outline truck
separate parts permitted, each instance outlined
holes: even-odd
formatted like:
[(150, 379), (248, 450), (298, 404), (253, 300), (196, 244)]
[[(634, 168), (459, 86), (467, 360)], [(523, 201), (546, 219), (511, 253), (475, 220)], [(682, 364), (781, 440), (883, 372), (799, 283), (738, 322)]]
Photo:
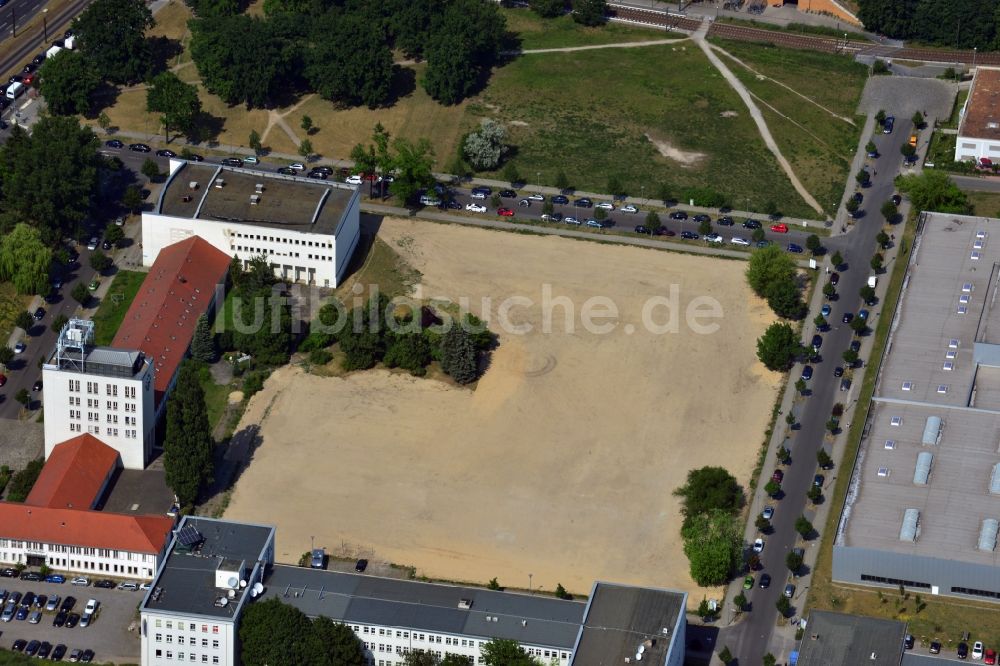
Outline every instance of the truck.
[(23, 94), (25, 90), (24, 84), (20, 82), (13, 82), (7, 89), (6, 93), (6, 97), (11, 100), (15, 100)]
[(64, 48), (71, 50), (75, 50), (75, 35), (71, 35), (64, 40)]
[(871, 288), (875, 288), (877, 284), (877, 276), (875, 275), (870, 275), (868, 278), (867, 285)]
[(62, 46), (54, 45), (48, 49), (45, 54), (47, 59), (51, 58), (62, 50)]

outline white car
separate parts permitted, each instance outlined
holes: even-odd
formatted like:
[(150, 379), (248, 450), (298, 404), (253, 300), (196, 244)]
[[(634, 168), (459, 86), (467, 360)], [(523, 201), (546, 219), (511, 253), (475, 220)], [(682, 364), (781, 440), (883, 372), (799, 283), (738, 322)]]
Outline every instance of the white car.
[(485, 200), (488, 196), (484, 193), (475, 191), (470, 194), (471, 199), (481, 200)]
[[(301, 163), (293, 163), (287, 166), (294, 171), (304, 171), (306, 166)], [(244, 162), (249, 162), (249, 159), (245, 159)]]
[(600, 202), (595, 205), (595, 208), (609, 210), (614, 210), (615, 208), (614, 204), (610, 202)]
[(258, 158), (254, 156), (249, 156), (251, 157), (246, 157), (242, 158), (244, 163), (247, 164), (256, 164), (260, 163)]
[(532, 194), (527, 197), (529, 200), (536, 201), (544, 201), (545, 199), (544, 195), (536, 193)]
[(627, 204), (620, 209), (622, 212), (635, 214), (639, 212), (639, 209), (635, 206), (631, 204)]
[(769, 520), (773, 517), (774, 513), (774, 508), (771, 506), (766, 506), (761, 514), (764, 519)]
[(477, 213), (484, 213), (488, 210), (486, 206), (474, 203), (469, 203), (465, 208), (467, 211)]
[(721, 244), (725, 241), (721, 235), (713, 233), (711, 233), (704, 236), (705, 240), (711, 243)]
[(983, 658), (984, 650), (984, 644), (980, 641), (976, 641), (973, 645), (971, 653), (971, 658), (974, 660), (980, 660)]
[(89, 599), (86, 604), (84, 612), (86, 614), (93, 614), (97, 609), (99, 605), (98, 601), (94, 599)]
[(99, 241), (97, 237), (91, 237), (87, 245), (87, 249), (90, 251), (95, 251), (98, 245)]
[(138, 584), (133, 582), (120, 582), (116, 589), (127, 591), (137, 591), (139, 588)]
[(88, 586), (90, 583), (89, 579), (85, 577), (76, 577), (71, 580), (71, 584), (77, 586)]
[(745, 246), (749, 246), (751, 245), (750, 241), (742, 237), (736, 236), (731, 239), (731, 243), (735, 245)]
[(753, 548), (754, 553), (761, 553), (764, 547), (764, 542), (762, 538), (758, 538), (754, 541)]
[(352, 174), (346, 178), (345, 183), (353, 185), (359, 185), (362, 183), (362, 179), (361, 175), (357, 174)]
[(26, 345), (22, 342), (17, 342), (14, 347), (15, 354), (19, 354), (24, 352), (26, 348)]
[(570, 216), (568, 216), (563, 219), (563, 223), (575, 225), (580, 225), (581, 223), (576, 217)]

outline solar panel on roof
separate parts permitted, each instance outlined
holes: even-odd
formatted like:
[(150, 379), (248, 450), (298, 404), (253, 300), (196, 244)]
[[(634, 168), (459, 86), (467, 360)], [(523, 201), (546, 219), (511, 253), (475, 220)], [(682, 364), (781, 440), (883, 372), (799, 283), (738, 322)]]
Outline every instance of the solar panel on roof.
[(193, 546), (203, 541), (204, 539), (197, 529), (192, 526), (186, 526), (178, 532), (177, 539), (179, 544), (183, 546)]

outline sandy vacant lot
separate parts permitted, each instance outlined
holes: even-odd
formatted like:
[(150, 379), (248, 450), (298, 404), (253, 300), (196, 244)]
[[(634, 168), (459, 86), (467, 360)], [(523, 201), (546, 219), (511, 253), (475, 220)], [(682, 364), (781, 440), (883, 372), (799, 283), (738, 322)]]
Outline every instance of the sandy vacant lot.
[[(744, 263), (547, 237), (529, 236), (414, 221), (387, 220), (378, 233), (424, 275), (418, 290), (423, 297), (471, 298), (476, 312), (482, 297), (492, 297), (493, 329), (502, 298), (516, 294), (540, 302), (544, 285), (577, 306), (576, 331), (564, 331), (561, 310), (553, 333), (540, 332), (541, 307), (516, 307), (509, 316), (514, 324), (532, 323), (536, 330), (524, 335), (503, 333), (489, 370), (474, 391), (380, 370), (357, 373), (344, 378), (312, 376), (290, 366), (274, 374), (249, 406), (243, 425), (261, 423), (262, 443), (235, 490), (225, 517), (277, 524), (279, 560), (294, 561), (310, 546), (310, 536), (333, 551), (372, 553), (378, 559), (416, 566), (418, 574), (445, 579), (485, 582), (496, 575), (503, 586), (522, 587), (553, 589), (559, 581), (571, 591), (586, 592), (595, 578), (694, 589), (680, 544), (678, 503), (671, 494), (692, 467), (721, 463), (746, 482), (776, 394), (778, 377), (766, 372), (755, 359), (755, 340), (770, 321), (770, 312), (744, 286)], [(680, 333), (652, 334), (642, 327), (642, 303), (667, 293), (676, 284), (682, 308), (697, 296), (712, 295), (723, 309), (716, 334), (689, 333), (681, 317)], [(608, 296), (620, 310), (620, 324), (606, 335), (581, 330), (579, 308), (592, 295)]]

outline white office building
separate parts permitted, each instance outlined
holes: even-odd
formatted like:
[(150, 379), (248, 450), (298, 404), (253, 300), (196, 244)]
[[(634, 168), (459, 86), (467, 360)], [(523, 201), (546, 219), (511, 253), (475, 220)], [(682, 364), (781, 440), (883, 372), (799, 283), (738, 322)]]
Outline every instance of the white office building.
[(325, 616), (351, 627), (363, 645), (368, 662), (373, 666), (400, 666), (409, 652), (420, 651), (468, 656), (471, 664), (483, 664), (481, 648), (495, 638), (515, 640), (542, 663), (563, 666), (597, 666), (637, 660), (659, 666), (681, 666), (684, 660), (687, 594), (681, 592), (596, 582), (587, 601), (564, 600), (545, 595), (424, 582), (273, 564), (274, 528), (189, 517), (180, 526), (142, 607), (142, 665), (163, 666), (190, 663), (236, 666), (242, 662), (238, 637), (240, 613), (253, 600), (276, 598), (312, 617)]
[(72, 319), (60, 331), (54, 353), (43, 368), (45, 454), (47, 459), (56, 445), (84, 433), (96, 436), (119, 453), (123, 466), (128, 469), (143, 469), (150, 455), (154, 437), (154, 367), (152, 362), (140, 351), (95, 346), (93, 321)]
[(171, 172), (154, 210), (142, 215), (143, 265), (150, 266), (162, 248), (192, 236), (198, 236), (228, 255), (245, 261), (264, 255), (280, 279), (323, 287), (336, 287), (342, 280), (360, 238), (359, 213), (360, 196), (358, 187), (343, 183), (172, 159)]
[(961, 117), (956, 142), (955, 161), (972, 161), (986, 169), (1000, 163), (1000, 68), (978, 67), (974, 75), (970, 93), (961, 112)]

